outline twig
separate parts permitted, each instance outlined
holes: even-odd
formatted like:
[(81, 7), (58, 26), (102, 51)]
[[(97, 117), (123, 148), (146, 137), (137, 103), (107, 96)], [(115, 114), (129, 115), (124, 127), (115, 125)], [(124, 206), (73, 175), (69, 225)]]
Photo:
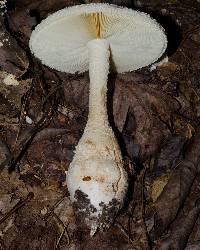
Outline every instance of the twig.
[(23, 206), (32, 199), (33, 199), (34, 195), (34, 193), (30, 192), (29, 192), (27, 196), (24, 200), (20, 200), (10, 211), (6, 213), (2, 219), (0, 219), (0, 224), (1, 224), (8, 218), (16, 211)]
[(68, 225), (65, 225), (63, 221), (61, 220), (57, 214), (53, 213), (54, 218), (56, 218), (60, 226), (61, 224), (63, 229), (63, 230), (56, 244), (56, 248), (57, 248), (65, 232), (66, 232), (67, 236), (67, 244), (69, 247), (70, 243), (70, 238), (68, 233), (67, 228)]
[(26, 114), (25, 113), (26, 106), (28, 102), (28, 101), (30, 98), (32, 91), (32, 86), (29, 91), (28, 90), (24, 96), (24, 100), (25, 99), (22, 105), (20, 114), (19, 123), (19, 127), (17, 132), (15, 141), (14, 146), (14, 150), (16, 145), (17, 143), (17, 139), (18, 141), (20, 131), (22, 126), (22, 119), (23, 121)]
[(131, 239), (130, 234), (120, 222), (116, 221), (115, 220), (115, 225), (121, 230), (131, 243), (135, 242)]
[(179, 47), (182, 47), (186, 40), (194, 33), (198, 32), (200, 29), (200, 25), (197, 25), (192, 28), (186, 31), (184, 34), (183, 41), (182, 39), (181, 43)]
[(45, 215), (44, 219), (46, 219), (53, 214), (56, 207), (65, 199), (66, 195), (65, 193), (62, 198), (55, 203), (49, 210), (49, 212)]
[[(39, 120), (35, 127), (26, 135), (26, 138), (21, 138), (23, 139), (19, 140), (17, 145), (19, 149), (17, 152), (14, 152), (12, 153), (13, 157), (9, 162), (9, 167), (11, 171), (15, 166), (18, 161), (19, 161), (23, 154), (25, 150), (30, 144), (33, 139), (37, 133), (39, 131), (49, 123), (52, 117), (53, 113), (53, 109), (51, 108), (48, 113), (45, 113), (43, 117)], [(1, 165), (1, 169), (5, 166)]]
[(146, 164), (142, 172), (142, 177), (141, 175), (142, 181), (142, 191), (141, 189), (142, 202), (141, 215), (143, 224), (142, 225), (145, 235), (146, 239), (146, 244), (148, 248), (149, 249), (150, 249), (149, 240), (148, 233), (145, 221), (145, 205), (144, 198), (145, 200), (144, 194), (145, 178), (146, 172), (148, 168), (148, 165)]
[(65, 232), (66, 228), (64, 226), (64, 228), (58, 239), (56, 243), (55, 249), (57, 249), (63, 236)]

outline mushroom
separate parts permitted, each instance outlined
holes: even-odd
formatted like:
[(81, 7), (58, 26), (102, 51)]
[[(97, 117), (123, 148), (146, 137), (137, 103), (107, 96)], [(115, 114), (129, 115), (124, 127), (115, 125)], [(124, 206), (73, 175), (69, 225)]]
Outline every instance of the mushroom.
[(83, 134), (76, 148), (75, 154), (67, 172), (66, 180), (71, 199), (78, 215), (85, 220), (86, 224), (90, 227), (92, 236), (97, 228), (104, 229), (108, 227), (113, 221), (124, 202), (128, 185), (128, 177), (123, 165), (123, 161), (120, 149), (114, 134), (108, 120), (107, 109), (107, 81), (109, 69), (116, 72), (125, 72), (135, 70), (153, 63), (162, 55), (165, 50), (167, 45), (167, 41), (165, 33), (162, 27), (153, 19), (147, 14), (118, 6), (106, 4), (85, 4), (66, 8), (51, 15), (41, 22), (32, 33), (30, 40), (30, 47), (32, 52), (46, 65), (57, 70), (70, 73), (89, 71), (90, 80), (89, 109), (88, 120)]

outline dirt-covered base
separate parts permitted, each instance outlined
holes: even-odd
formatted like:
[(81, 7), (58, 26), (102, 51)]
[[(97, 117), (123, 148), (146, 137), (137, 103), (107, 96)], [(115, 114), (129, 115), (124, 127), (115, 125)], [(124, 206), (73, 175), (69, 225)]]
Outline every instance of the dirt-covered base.
[(80, 223), (85, 224), (91, 229), (90, 234), (92, 236), (98, 231), (96, 230), (105, 231), (110, 227), (110, 226), (113, 222), (119, 210), (120, 206), (120, 204), (118, 200), (113, 198), (108, 204), (102, 202), (98, 205), (102, 208), (101, 213), (101, 214), (96, 215), (94, 214), (98, 211), (97, 210), (91, 203), (90, 199), (89, 199), (87, 194), (84, 193), (80, 190), (76, 190), (74, 198), (75, 200), (73, 203), (74, 212), (75, 212), (77, 219), (79, 219)]
[[(28, 44), (31, 32), (39, 22), (50, 14), (64, 7), (93, 1), (58, 0), (10, 0), (0, 1), (0, 116), (0, 249), (5, 250), (84, 250), (110, 250), (187, 249), (200, 250), (199, 186), (200, 178), (200, 132), (199, 127), (200, 113), (200, 4), (198, 0), (177, 0), (124, 1), (116, 0), (107, 2), (126, 6), (149, 13), (161, 23), (167, 32), (168, 45), (163, 64), (124, 74), (110, 74), (108, 88), (108, 105), (110, 122), (117, 136), (123, 155), (126, 169), (130, 178), (129, 189), (125, 205), (107, 231), (98, 231), (90, 238), (90, 231), (84, 224), (82, 215), (75, 217), (65, 181), (65, 172), (73, 158), (74, 150), (83, 132), (87, 120), (89, 73), (71, 75), (52, 70), (40, 63), (30, 52)], [(83, 194), (78, 193), (77, 198), (80, 202), (73, 205), (77, 208), (88, 206), (89, 202)], [(114, 211), (106, 208), (103, 220), (107, 222), (110, 215), (117, 213), (114, 206)]]

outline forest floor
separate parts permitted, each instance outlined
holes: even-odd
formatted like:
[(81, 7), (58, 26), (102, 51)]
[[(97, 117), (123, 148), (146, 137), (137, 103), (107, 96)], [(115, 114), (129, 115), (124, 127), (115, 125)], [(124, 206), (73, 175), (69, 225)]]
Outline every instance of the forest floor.
[(158, 0), (142, 1), (116, 0), (107, 2), (120, 5), (147, 12), (165, 28), (168, 38), (168, 47), (165, 55), (169, 60), (157, 67), (146, 67), (138, 71), (124, 74), (110, 74), (108, 88), (109, 114), (113, 119), (111, 123), (118, 136), (130, 182), (127, 200), (124, 207), (109, 230), (105, 232), (98, 232), (91, 238), (85, 229), (75, 218), (65, 182), (65, 172), (73, 158), (74, 150), (83, 132), (87, 120), (89, 81), (88, 73), (72, 75), (56, 71), (45, 66), (31, 54), (28, 44), (31, 33), (35, 26), (49, 14), (67, 6), (100, 1), (46, 0), (5, 0), (0, 2), (0, 148), (0, 249), (5, 250), (67, 250), (89, 249), (94, 250), (115, 250), (181, 249), (200, 250), (200, 130), (199, 126), (200, 120), (200, 0), (174, 0), (164, 1)]

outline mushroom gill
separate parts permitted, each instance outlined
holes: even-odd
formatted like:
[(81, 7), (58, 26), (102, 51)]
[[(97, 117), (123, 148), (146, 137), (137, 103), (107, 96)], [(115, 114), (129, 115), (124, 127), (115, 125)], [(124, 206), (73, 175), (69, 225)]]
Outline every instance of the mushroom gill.
[(115, 34), (123, 31), (126, 27), (127, 26), (131, 24), (127, 23), (128, 19), (125, 17), (120, 17), (116, 15), (112, 15), (106, 14), (102, 12), (98, 12), (94, 13), (91, 13), (83, 15), (85, 16), (92, 31), (94, 38), (99, 38), (104, 39), (113, 34)]

